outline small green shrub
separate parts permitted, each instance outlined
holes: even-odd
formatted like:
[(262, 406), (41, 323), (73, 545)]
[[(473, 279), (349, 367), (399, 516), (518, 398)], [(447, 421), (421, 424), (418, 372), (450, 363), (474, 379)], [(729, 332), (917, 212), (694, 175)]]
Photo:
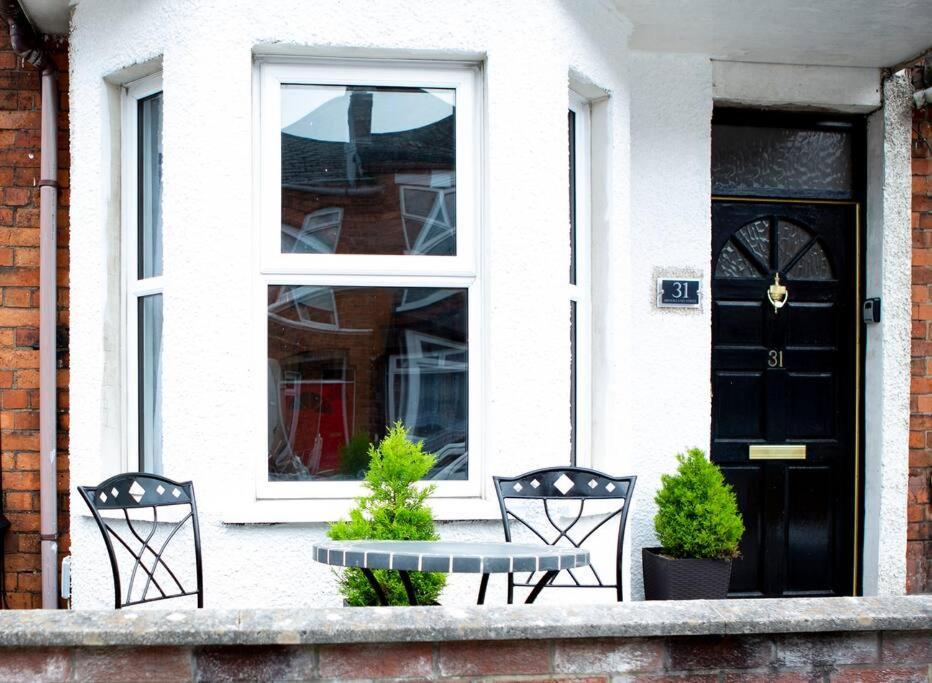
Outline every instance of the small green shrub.
[[(335, 540), (437, 540), (432, 512), (425, 502), (435, 489), (433, 485), (419, 488), (414, 484), (424, 477), (434, 465), (434, 455), (423, 452), (423, 444), (411, 442), (403, 425), (399, 422), (392, 426), (377, 447), (369, 445), (369, 465), (363, 484), (371, 493), (357, 499), (357, 505), (350, 513), (349, 519), (332, 524), (327, 535)], [(340, 576), (340, 589), (348, 605), (359, 606), (379, 604), (375, 593), (359, 569), (347, 567)], [(421, 605), (436, 602), (445, 583), (445, 574), (412, 572), (410, 577)], [(406, 594), (397, 572), (388, 570), (374, 570), (374, 574), (385, 590), (389, 605), (408, 605)]]
[(654, 498), (658, 508), (654, 521), (656, 533), (665, 554), (679, 558), (734, 558), (738, 556), (738, 546), (744, 532), (744, 526), (733, 489), (725, 481), (720, 469), (708, 460), (702, 450), (694, 448), (676, 456), (679, 463), (676, 475), (661, 476), (662, 486)]

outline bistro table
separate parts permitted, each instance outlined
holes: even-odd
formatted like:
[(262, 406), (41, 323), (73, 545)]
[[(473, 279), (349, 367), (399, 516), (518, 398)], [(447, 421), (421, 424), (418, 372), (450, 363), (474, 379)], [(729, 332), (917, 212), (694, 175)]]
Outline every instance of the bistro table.
[(533, 603), (543, 588), (562, 570), (587, 566), (590, 562), (589, 552), (578, 548), (498, 542), (394, 541), (365, 540), (361, 541), (328, 541), (313, 545), (313, 557), (317, 561), (328, 565), (359, 568), (372, 587), (381, 605), (388, 605), (385, 591), (371, 571), (375, 569), (388, 569), (398, 571), (410, 604), (415, 606), (418, 601), (408, 572), (482, 573), (477, 604), (483, 604), (489, 577), (491, 573), (544, 572), (526, 599), (525, 603)]

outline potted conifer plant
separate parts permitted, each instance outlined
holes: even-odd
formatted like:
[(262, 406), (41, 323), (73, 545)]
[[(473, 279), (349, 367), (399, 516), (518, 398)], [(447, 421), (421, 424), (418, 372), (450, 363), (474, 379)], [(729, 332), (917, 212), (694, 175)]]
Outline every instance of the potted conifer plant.
[[(424, 479), (435, 463), (434, 455), (423, 451), (423, 442), (412, 442), (401, 422), (396, 422), (377, 446), (369, 445), (368, 466), (363, 484), (370, 494), (358, 498), (348, 520), (339, 521), (329, 526), (328, 535), (333, 540), (438, 540), (431, 509), (425, 503), (436, 488), (432, 485), (417, 487), (417, 481)], [(359, 568), (346, 568), (340, 573), (339, 586), (347, 606), (379, 605), (377, 596)], [(420, 604), (435, 604), (447, 578), (442, 573), (412, 572), (410, 577)], [(408, 605), (407, 595), (398, 573), (390, 570), (373, 570), (385, 592), (390, 605)]]
[(644, 587), (646, 600), (691, 599), (721, 599), (727, 597), (732, 560), (738, 556), (738, 547), (745, 529), (734, 493), (717, 466), (709, 461), (702, 450), (693, 448), (677, 456), (678, 466), (676, 475), (662, 475), (662, 485), (655, 498), (658, 509), (654, 519), (655, 530), (662, 547), (642, 549)]

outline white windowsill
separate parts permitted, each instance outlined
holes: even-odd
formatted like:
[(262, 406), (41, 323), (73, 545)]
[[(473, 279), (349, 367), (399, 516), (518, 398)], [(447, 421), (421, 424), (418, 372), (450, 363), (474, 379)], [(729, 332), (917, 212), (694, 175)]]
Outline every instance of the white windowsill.
[[(354, 499), (291, 499), (287, 500), (255, 500), (250, 503), (236, 506), (224, 511), (221, 518), (224, 524), (320, 523), (335, 521), (346, 517), (355, 504)], [(448, 498), (436, 497), (428, 501), (436, 521), (446, 521), (500, 520), (500, 511), (497, 501), (478, 498)]]

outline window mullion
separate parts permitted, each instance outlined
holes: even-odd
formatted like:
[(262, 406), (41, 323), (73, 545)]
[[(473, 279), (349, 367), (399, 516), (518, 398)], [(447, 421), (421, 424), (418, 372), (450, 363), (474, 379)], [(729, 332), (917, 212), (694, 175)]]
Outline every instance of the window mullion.
[(138, 280), (134, 279), (127, 282), (127, 290), (130, 296), (134, 296), (138, 297), (153, 294), (158, 294), (164, 292), (164, 280), (161, 276)]

